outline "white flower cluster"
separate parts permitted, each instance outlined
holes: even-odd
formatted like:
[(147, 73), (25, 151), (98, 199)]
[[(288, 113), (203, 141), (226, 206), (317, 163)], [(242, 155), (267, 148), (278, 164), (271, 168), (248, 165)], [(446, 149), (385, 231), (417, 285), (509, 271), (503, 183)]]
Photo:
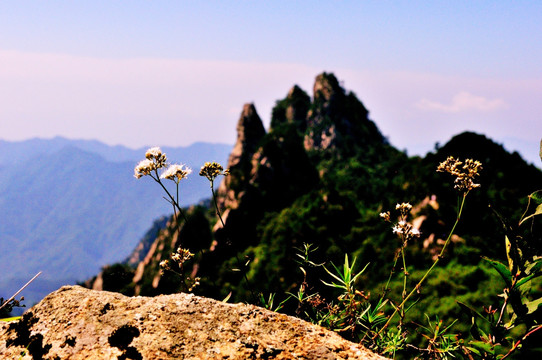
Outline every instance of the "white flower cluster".
[[(407, 218), (412, 208), (412, 204), (407, 203), (396, 204), (396, 209), (400, 214), (399, 218), (401, 219), (397, 223), (393, 225), (392, 230), (393, 233), (402, 237), (405, 242), (413, 238), (417, 238), (421, 235), (420, 230), (416, 228), (410, 223), (406, 221)], [(380, 217), (386, 221), (391, 223), (391, 216), (390, 211), (380, 213)]]
[[(134, 176), (138, 179), (144, 176), (155, 174), (158, 175), (157, 170), (167, 166), (167, 158), (165, 153), (158, 147), (153, 147), (148, 149), (145, 155), (146, 158), (137, 164), (134, 170)], [(174, 181), (178, 184), (180, 180), (186, 178), (192, 171), (191, 169), (182, 164), (172, 164), (162, 174), (160, 178)]]
[(164, 179), (167, 179), (172, 180), (178, 183), (181, 180), (187, 177), (192, 171), (191, 169), (182, 164), (174, 164), (172, 165), (171, 165), (164, 171), (160, 177)]

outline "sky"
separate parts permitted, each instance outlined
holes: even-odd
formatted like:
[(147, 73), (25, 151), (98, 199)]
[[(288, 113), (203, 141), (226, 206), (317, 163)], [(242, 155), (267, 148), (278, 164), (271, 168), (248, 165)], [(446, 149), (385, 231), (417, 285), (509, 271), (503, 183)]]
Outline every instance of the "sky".
[(369, 110), (371, 118), (393, 145), (412, 154), (424, 154), (462, 131), (473, 131), (484, 134), (511, 150), (517, 150), (530, 161), (539, 165), (538, 148), (542, 132), (542, 29), (542, 2), (534, 1), (139, 1), (20, 1), (5, 0), (0, 3), (0, 139), (12, 141), (59, 136), (75, 139), (96, 139), (111, 145), (123, 145), (133, 148), (152, 145), (169, 146), (186, 146), (198, 141), (233, 144), (236, 138), (236, 125), (244, 103), (253, 103), (267, 128), (272, 108), (296, 83), (311, 96), (315, 77), (324, 71), (334, 73), (346, 90), (353, 91)]

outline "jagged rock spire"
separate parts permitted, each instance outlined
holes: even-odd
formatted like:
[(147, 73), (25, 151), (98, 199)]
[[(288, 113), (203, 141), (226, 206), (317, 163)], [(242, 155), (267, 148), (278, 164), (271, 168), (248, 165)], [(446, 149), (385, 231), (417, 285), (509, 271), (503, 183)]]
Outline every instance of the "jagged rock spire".
[(328, 105), (333, 100), (338, 96), (344, 96), (344, 91), (341, 87), (336, 77), (333, 74), (323, 73), (317, 76), (313, 87), (314, 101), (318, 103), (322, 102)]
[(243, 165), (244, 160), (250, 162), (250, 159), (256, 150), (261, 139), (265, 136), (266, 131), (253, 103), (244, 105), (240, 118), (237, 125), (237, 140), (228, 162), (228, 168), (232, 171), (236, 168)]
[(330, 73), (322, 73), (316, 77), (313, 89), (314, 93), (313, 104), (307, 116), (307, 129), (304, 141), (305, 149), (309, 151), (335, 149), (340, 153), (348, 154), (354, 152), (356, 148), (374, 144), (382, 144), (386, 141), (376, 126), (368, 117), (369, 112), (351, 91), (346, 93), (335, 76)]
[(271, 126), (271, 130), (275, 129), (283, 124), (294, 124), (297, 130), (302, 134), (305, 132), (307, 125), (307, 114), (311, 105), (310, 97), (299, 86), (295, 85), (288, 93), (286, 98), (277, 102), (272, 113)]
[(240, 196), (239, 192), (246, 187), (249, 180), (248, 176), (251, 172), (251, 160), (258, 147), (261, 140), (265, 135), (266, 131), (254, 105), (250, 103), (244, 105), (240, 118), (237, 125), (237, 140), (229, 158), (227, 167), (230, 171), (230, 175), (224, 178), (219, 187), (219, 206), (223, 209), (227, 209), (224, 217), (228, 216), (229, 209), (237, 208)]

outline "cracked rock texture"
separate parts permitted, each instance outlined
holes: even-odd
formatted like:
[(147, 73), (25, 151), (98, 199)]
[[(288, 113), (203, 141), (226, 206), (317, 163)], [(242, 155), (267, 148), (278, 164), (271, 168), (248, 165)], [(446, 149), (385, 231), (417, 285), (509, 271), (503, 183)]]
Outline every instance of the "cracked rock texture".
[(20, 321), (0, 325), (0, 359), (7, 359), (330, 359), (385, 359), (370, 352), (360, 345), (347, 341), (334, 333), (296, 318), (251, 305), (225, 303), (188, 294), (163, 295), (155, 297), (127, 297), (117, 293), (90, 290), (77, 286), (65, 286), (49, 295), (26, 313)]

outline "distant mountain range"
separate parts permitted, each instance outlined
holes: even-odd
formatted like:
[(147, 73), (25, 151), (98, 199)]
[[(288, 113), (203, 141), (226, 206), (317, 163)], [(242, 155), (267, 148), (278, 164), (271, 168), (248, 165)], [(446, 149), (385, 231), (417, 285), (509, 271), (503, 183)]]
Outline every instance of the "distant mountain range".
[[(8, 297), (36, 273), (43, 270), (43, 274), (23, 293), (28, 306), (59, 286), (83, 280), (98, 271), (104, 265), (124, 259), (134, 248), (156, 218), (172, 212), (169, 204), (163, 200), (161, 190), (149, 178), (135, 179), (133, 173), (134, 165), (144, 157), (146, 148), (135, 150), (120, 146), (109, 146), (98, 141), (74, 140), (57, 137), (49, 140), (38, 139), (16, 142), (0, 141), (0, 280), (0, 297)], [(174, 148), (162, 147), (171, 162), (182, 162), (196, 170), (206, 161), (217, 161), (225, 164), (232, 145), (219, 144), (195, 143), (191, 146)], [(186, 206), (197, 203), (210, 196), (207, 180), (200, 177), (195, 172), (181, 185), (181, 205)]]

